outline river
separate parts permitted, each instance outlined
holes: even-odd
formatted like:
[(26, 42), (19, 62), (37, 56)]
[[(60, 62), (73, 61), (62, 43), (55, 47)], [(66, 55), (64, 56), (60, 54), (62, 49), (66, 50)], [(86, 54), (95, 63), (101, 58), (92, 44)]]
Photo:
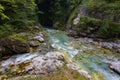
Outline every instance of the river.
[[(68, 60), (68, 61), (73, 63), (77, 65), (79, 67), (87, 71), (92, 75), (94, 76), (96, 74), (101, 74), (104, 78), (104, 80), (120, 80), (120, 75), (119, 75), (110, 69), (109, 66), (110, 63), (119, 59), (120, 57), (120, 55), (115, 53), (113, 53), (108, 50), (106, 50), (97, 45), (92, 44), (90, 43), (86, 43), (82, 40), (76, 40), (73, 38), (69, 37), (65, 34), (66, 33), (58, 30), (57, 30), (45, 28), (45, 30), (49, 38), (50, 45), (51, 44), (55, 46), (55, 49), (53, 50), (57, 50), (65, 52), (66, 56), (67, 54)], [(26, 53), (28, 54), (17, 55), (13, 56), (7, 60), (2, 64), (2, 66), (6, 66), (7, 65), (12, 61), (15, 60), (12, 58), (17, 57), (18, 61), (24, 62), (24, 61), (36, 56), (39, 53), (37, 52), (33, 53), (35, 54)]]
[(46, 28), (49, 37), (50, 43), (55, 45), (55, 46), (58, 50), (62, 50), (66, 52), (69, 56), (69, 60), (74, 62), (75, 63), (80, 67), (88, 71), (92, 74), (94, 75), (95, 73), (99, 73), (103, 75), (104, 76), (104, 80), (120, 80), (120, 75), (119, 75), (111, 70), (109, 67), (109, 63), (111, 63), (113, 61), (117, 61), (115, 60), (119, 59), (120, 55), (119, 55), (115, 53), (110, 52), (106, 50), (104, 51), (103, 49), (96, 45), (88, 44), (90, 43), (85, 43), (85, 42), (81, 40), (82, 41), (76, 41), (75, 43), (74, 39), (67, 36), (66, 35), (65, 33), (57, 30), (47, 29)]

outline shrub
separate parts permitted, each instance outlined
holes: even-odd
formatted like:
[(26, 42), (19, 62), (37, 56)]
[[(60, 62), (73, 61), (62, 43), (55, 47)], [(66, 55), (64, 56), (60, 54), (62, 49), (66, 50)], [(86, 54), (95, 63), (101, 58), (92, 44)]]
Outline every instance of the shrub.
[(12, 34), (14, 31), (13, 27), (11, 25), (3, 24), (5, 25), (0, 25), (0, 38), (3, 37), (5, 37)]

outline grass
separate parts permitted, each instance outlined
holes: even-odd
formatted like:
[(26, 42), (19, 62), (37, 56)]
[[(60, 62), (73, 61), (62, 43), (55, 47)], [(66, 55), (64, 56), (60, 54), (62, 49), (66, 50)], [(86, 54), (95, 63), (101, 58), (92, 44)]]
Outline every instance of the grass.
[(9, 38), (18, 40), (22, 42), (26, 42), (28, 40), (26, 34), (25, 33), (21, 34), (23, 33), (15, 33), (11, 35), (10, 34)]
[(21, 80), (89, 80), (87, 79), (83, 76), (78, 73), (78, 72), (73, 70), (66, 67), (61, 68), (63, 69), (57, 70), (52, 74), (45, 76), (31, 77), (33, 76), (29, 77), (20, 79)]

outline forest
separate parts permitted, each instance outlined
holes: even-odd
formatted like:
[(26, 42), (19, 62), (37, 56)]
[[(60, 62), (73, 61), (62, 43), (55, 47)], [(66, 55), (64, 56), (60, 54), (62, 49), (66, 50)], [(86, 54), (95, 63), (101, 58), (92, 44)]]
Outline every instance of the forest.
[(120, 80), (120, 40), (120, 0), (0, 0), (0, 80)]
[[(56, 24), (54, 23), (58, 23), (60, 24), (56, 27), (59, 29), (65, 30), (66, 29), (66, 25), (72, 24), (71, 20), (77, 15), (74, 14), (78, 12), (74, 9), (76, 9), (80, 6), (85, 6), (87, 9), (86, 15), (82, 15), (82, 18), (86, 18), (81, 20), (83, 21), (79, 23), (75, 26), (82, 29), (82, 26), (87, 29), (87, 28), (92, 26), (99, 27), (99, 28), (97, 31), (102, 35), (106, 34), (105, 36), (113, 38), (119, 38), (120, 33), (119, 22), (119, 16), (120, 9), (119, 11), (120, 5), (119, 7), (120, 1), (118, 0), (113, 0), (115, 1), (109, 0), (101, 0), (103, 1), (97, 0), (89, 0), (88, 2), (84, 0), (52, 0), (54, 1), (46, 0), (35, 0), (37, 1), (32, 0), (28, 1), (24, 0), (23, 1), (11, 0), (1, 0), (0, 3), (0, 14), (1, 18), (0, 23), (0, 33), (1, 37), (3, 37), (8, 35), (15, 31), (20, 29), (29, 28), (28, 26), (30, 26), (31, 27), (40, 22), (40, 24), (48, 26), (52, 26)], [(108, 35), (111, 34), (111, 36)]]

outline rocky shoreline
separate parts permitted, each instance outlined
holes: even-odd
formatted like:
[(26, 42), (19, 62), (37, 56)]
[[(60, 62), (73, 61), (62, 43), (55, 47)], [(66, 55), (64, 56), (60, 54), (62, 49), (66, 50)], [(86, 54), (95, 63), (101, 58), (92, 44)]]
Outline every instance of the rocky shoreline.
[[(65, 57), (65, 55), (63, 53), (55, 51), (56, 52), (49, 52), (45, 55), (41, 55), (35, 54), (34, 55), (30, 54), (26, 54), (24, 57), (24, 55), (16, 56), (12, 56), (16, 58), (7, 59), (9, 60), (3, 62), (0, 67), (1, 67), (0, 72), (0, 74), (6, 74), (7, 76), (7, 77), (1, 76), (0, 79), (7, 78), (8, 76), (9, 78), (10, 74), (14, 76), (12, 79), (14, 80), (14, 79), (18, 80), (23, 77), (14, 77), (17, 76), (24, 76), (25, 74), (30, 75), (44, 75), (53, 74), (54, 71), (61, 68), (65, 65), (69, 68), (74, 70), (78, 72), (82, 75), (86, 77), (87, 79), (91, 80), (91, 75), (86, 71), (81, 69), (75, 65), (71, 63), (66, 62)], [(22, 58), (22, 62), (21, 60)], [(7, 70), (7, 74), (6, 72)]]
[(99, 41), (94, 40), (94, 38), (89, 38), (85, 37), (83, 38), (76, 38), (76, 40), (82, 40), (87, 43), (92, 43), (96, 45), (98, 45), (104, 48), (114, 51), (118, 53), (120, 53), (120, 40), (112, 41), (107, 42), (109, 41), (101, 41), (97, 40)]
[[(32, 75), (36, 75), (40, 74), (42, 75), (46, 75), (50, 73), (52, 73), (58, 68), (62, 67), (64, 63), (64, 55), (62, 53), (58, 52), (49, 52), (45, 55), (33, 54), (30, 53), (21, 55), (12, 56), (11, 59), (9, 59), (5, 61), (3, 61), (3, 62), (0, 67), (1, 67), (0, 72), (0, 74), (4, 74), (5, 76), (5, 73), (8, 77), (8, 75), (11, 76), (9, 75), (17, 76), (21, 76), (27, 74)], [(2, 79), (5, 77), (1, 77), (0, 79)]]
[[(8, 38), (10, 37), (0, 39), (0, 55), (4, 58), (5, 56), (9, 56), (17, 54), (30, 53), (38, 51), (42, 53), (44, 52), (44, 53), (48, 52), (49, 48), (50, 50), (50, 45), (49, 45), (47, 37), (43, 31), (39, 31), (41, 32), (29, 33), (30, 32), (15, 34), (17, 35), (21, 35), (27, 38), (27, 40), (25, 41), (21, 41), (18, 39), (14, 39), (17, 37), (13, 38)], [(22, 39), (24, 40), (23, 37)]]
[[(44, 75), (53, 74), (55, 70), (62, 68), (65, 64), (68, 68), (75, 70), (77, 72), (78, 72), (86, 78), (90, 80), (92, 79), (92, 76), (88, 71), (84, 70), (71, 62), (67, 61), (66, 60), (66, 56), (64, 55), (68, 53), (64, 53), (57, 51), (52, 51), (50, 52), (47, 50), (51, 48), (56, 49), (55, 45), (53, 44), (49, 45), (43, 33), (40, 32), (30, 38), (30, 39), (29, 43), (28, 43), (30, 47), (35, 48), (36, 51), (34, 52), (32, 49), (31, 53), (22, 54), (14, 55), (5, 61), (2, 61), (0, 64), (0, 74), (3, 74), (7, 76), (7, 77), (0, 75), (0, 79), (4, 79), (9, 77), (13, 77), (13, 80), (17, 77), (21, 76), (30, 75)], [(109, 42), (95, 41), (94, 39), (90, 38), (76, 38), (74, 39), (78, 41), (81, 40), (86, 43), (90, 44), (94, 44), (98, 46), (99, 46), (112, 50), (116, 50), (116, 52), (119, 52), (120, 43), (119, 40), (115, 42)], [(112, 64), (112, 62), (108, 64), (110, 64), (110, 68), (118, 73), (119, 73), (120, 68), (119, 67), (119, 63), (117, 64), (113, 62)], [(44, 52), (45, 53), (44, 55), (40, 54)], [(15, 79), (18, 80), (20, 79)]]

